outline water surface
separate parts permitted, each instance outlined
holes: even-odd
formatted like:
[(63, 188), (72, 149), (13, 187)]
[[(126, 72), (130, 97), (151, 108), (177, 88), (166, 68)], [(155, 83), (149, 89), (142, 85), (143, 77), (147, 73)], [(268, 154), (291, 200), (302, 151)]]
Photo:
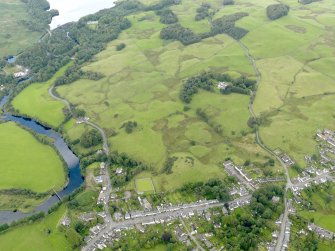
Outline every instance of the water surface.
[(57, 28), (59, 26), (69, 22), (78, 21), (81, 17), (98, 12), (100, 10), (108, 8), (113, 7), (115, 0), (48, 0), (52, 9), (57, 9), (59, 12), (59, 16), (54, 17), (50, 25), (50, 28), (53, 29)]

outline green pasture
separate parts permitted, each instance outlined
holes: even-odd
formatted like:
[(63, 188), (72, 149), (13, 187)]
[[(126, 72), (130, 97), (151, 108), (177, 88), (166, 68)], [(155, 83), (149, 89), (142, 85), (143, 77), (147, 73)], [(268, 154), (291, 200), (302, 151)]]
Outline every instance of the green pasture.
[(68, 66), (64, 66), (49, 80), (45, 82), (41, 83), (35, 83), (30, 85), (17, 95), (12, 102), (13, 107), (18, 110), (20, 114), (23, 114), (33, 118), (35, 118), (52, 126), (57, 127), (64, 121), (65, 117), (63, 110), (65, 107), (65, 105), (59, 101), (56, 100), (51, 97), (48, 92), (49, 89), (57, 78), (63, 75), (66, 70)]
[(300, 164), (304, 165), (304, 156), (307, 154), (312, 154), (316, 152), (317, 143), (314, 139), (317, 129), (329, 128), (334, 129), (335, 114), (333, 110), (335, 103), (333, 95), (320, 95), (315, 97), (294, 99), (278, 111), (270, 115), (267, 119), (269, 122), (265, 123), (260, 129), (260, 133), (263, 140), (267, 145), (274, 149), (278, 147), (296, 159)]
[[(267, 153), (255, 145), (255, 140), (247, 123), (250, 116), (248, 109), (249, 97), (237, 94), (221, 95), (216, 91), (212, 93), (202, 91), (195, 95), (187, 111), (179, 98), (179, 91), (185, 79), (207, 70), (230, 74), (236, 78), (242, 74), (255, 79), (255, 72), (238, 43), (226, 35), (220, 35), (206, 39), (196, 44), (185, 46), (178, 42), (163, 42), (159, 37), (160, 30), (165, 26), (159, 22), (159, 17), (153, 12), (131, 14), (128, 18), (133, 23), (131, 28), (123, 32), (117, 40), (110, 43), (105, 50), (98, 54), (93, 61), (85, 65), (82, 69), (104, 73), (105, 77), (97, 81), (82, 80), (57, 88), (59, 94), (78, 107), (85, 110), (92, 121), (97, 123), (108, 132), (117, 132), (113, 135), (109, 133), (109, 142), (113, 149), (123, 152), (150, 165), (156, 173), (160, 172), (167, 157), (173, 155), (192, 156), (200, 170), (213, 170), (213, 176), (225, 174), (219, 167), (225, 158), (230, 157), (240, 164), (247, 159), (260, 163), (265, 161)], [(332, 123), (332, 118), (329, 114), (330, 96), (324, 96), (323, 92), (332, 92), (334, 84), (330, 65), (333, 61), (332, 57), (313, 60), (316, 56), (323, 57), (333, 50), (333, 45), (325, 39), (329, 31), (324, 28), (329, 18), (325, 9), (330, 6), (328, 0), (316, 11), (310, 5), (304, 8), (292, 1), (287, 1), (294, 7), (287, 16), (275, 21), (269, 21), (266, 16), (265, 9), (269, 2), (264, 0), (250, 3), (242, 0), (233, 5), (221, 7), (221, 1), (211, 1), (212, 6), (218, 10), (213, 18), (242, 11), (249, 12), (249, 16), (240, 20), (237, 25), (250, 31), (242, 40), (255, 58), (262, 77), (254, 103), (256, 114), (268, 117), (260, 129), (262, 140), (272, 148), (281, 148), (300, 162), (305, 154), (314, 152), (315, 148), (313, 137), (316, 129), (326, 127)], [(194, 22), (194, 16), (201, 1), (193, 1), (170, 7), (178, 17), (182, 25), (198, 32), (207, 31), (209, 27), (207, 21)], [(190, 176), (187, 164), (178, 162), (172, 175), (158, 174), (153, 178), (156, 189), (172, 189), (183, 184)], [(63, 128), (70, 141), (77, 140), (86, 129), (83, 125), (76, 125), (74, 121), (70, 121)], [(121, 126), (128, 121), (136, 121), (139, 126), (129, 135)], [(209, 121), (205, 123), (195, 113), (199, 107), (209, 115)], [(120, 43), (126, 43), (126, 48), (120, 52), (114, 48)], [(50, 120), (47, 113), (48, 109), (43, 109), (42, 121)], [(224, 131), (220, 135), (215, 131), (214, 127), (220, 125)], [(315, 12), (314, 18), (303, 18), (303, 14), (309, 17)], [(62, 119), (54, 119), (55, 125)], [(78, 147), (77, 151), (86, 152)], [(52, 112), (58, 116), (62, 113)]]
[(33, 32), (28, 29), (25, 25), (21, 23), (23, 19), (24, 20), (28, 20), (31, 18), (28, 14), (26, 10), (25, 5), (22, 1), (18, 0), (0, 0), (0, 23), (1, 27), (0, 32), (0, 56), (15, 55), (22, 51), (26, 48), (30, 46), (38, 40), (42, 33), (38, 32)]
[[(65, 207), (60, 207), (57, 211), (47, 216), (42, 220), (29, 224), (21, 226), (15, 227), (4, 233), (0, 234), (0, 250), (17, 251), (28, 251), (43, 250), (45, 251), (72, 250), (70, 244), (66, 238), (64, 232), (62, 232), (58, 229), (59, 223), (61, 219), (66, 212)], [(50, 233), (47, 231), (50, 230)]]
[[(195, 177), (202, 179), (210, 177), (224, 177), (225, 173), (220, 166), (225, 157), (231, 157), (239, 163), (244, 163), (246, 158), (257, 161), (262, 162), (267, 154), (255, 145), (252, 137), (245, 138), (241, 136), (252, 132), (247, 125), (249, 115), (248, 108), (249, 96), (234, 94), (228, 95), (222, 95), (218, 93), (199, 92), (189, 106), (190, 110), (185, 112), (183, 103), (179, 99), (179, 91), (185, 79), (207, 70), (223, 73), (228, 73), (237, 78), (242, 74), (254, 78), (255, 74), (241, 47), (232, 39), (225, 35), (219, 35), (196, 44), (185, 46), (177, 42), (163, 42), (159, 37), (159, 32), (164, 25), (160, 24), (157, 16), (152, 12), (133, 14), (129, 18), (133, 26), (121, 34), (118, 40), (110, 43), (104, 51), (98, 54), (93, 62), (85, 65), (84, 70), (97, 71), (103, 73), (106, 77), (98, 81), (82, 80), (58, 88), (58, 92), (72, 103), (85, 110), (90, 118), (108, 131), (111, 129), (118, 134), (108, 137), (112, 149), (127, 153), (131, 156), (148, 164), (159, 173), (167, 157), (173, 155), (190, 156), (195, 159), (195, 167), (190, 169), (184, 161), (178, 161), (171, 175), (160, 174), (153, 178), (156, 190), (175, 189)], [(197, 2), (187, 2), (170, 8), (178, 15), (187, 9), (187, 13), (192, 13), (191, 17), (179, 17), (187, 23), (194, 18)], [(126, 121), (136, 121), (139, 125), (130, 135), (121, 128)], [(197, 117), (196, 112), (198, 108), (204, 109), (210, 118), (210, 123), (206, 123)], [(216, 133), (211, 124), (222, 126), (223, 130), (222, 136)], [(115, 46), (120, 43), (126, 43), (126, 48), (121, 51), (116, 51)], [(231, 14), (231, 8), (227, 6), (227, 14)], [(219, 6), (218, 0), (214, 6)], [(199, 171), (199, 176), (193, 173)], [(76, 129), (76, 134), (81, 130)], [(69, 132), (73, 129), (65, 129)]]
[(63, 186), (65, 182), (65, 176), (63, 164), (58, 155), (56, 154), (54, 149), (37, 141), (30, 133), (22, 129), (11, 121), (7, 123), (0, 124), (0, 136), (1, 140), (0, 149), (1, 174), (0, 179), (0, 189), (21, 188), (26, 189), (30, 189), (37, 192), (45, 192), (55, 188), (56, 190)]

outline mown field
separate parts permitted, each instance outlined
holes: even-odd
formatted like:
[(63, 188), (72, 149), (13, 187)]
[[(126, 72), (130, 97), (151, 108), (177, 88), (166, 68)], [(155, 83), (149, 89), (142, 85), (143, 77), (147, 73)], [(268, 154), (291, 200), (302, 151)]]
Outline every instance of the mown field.
[(24, 251), (31, 251), (40, 250), (49, 251), (68, 250), (72, 250), (71, 246), (63, 233), (58, 229), (59, 223), (62, 217), (66, 212), (66, 207), (61, 207), (60, 209), (48, 216), (43, 219), (32, 224), (28, 224), (23, 226), (16, 227), (8, 231), (4, 234), (0, 234), (0, 250), (17, 251), (21, 250)]
[(54, 149), (49, 146), (43, 144), (36, 140), (33, 135), (11, 122), (0, 124), (0, 136), (1, 140), (0, 149), (1, 174), (0, 179), (0, 189), (20, 188), (32, 190), (36, 192), (46, 192), (53, 188), (58, 189), (64, 185), (65, 179), (63, 164), (59, 157), (56, 153)]
[(33, 32), (29, 30), (26, 26), (21, 23), (22, 20), (29, 20), (30, 16), (26, 12), (25, 4), (19, 0), (0, 0), (0, 56), (15, 55), (35, 43), (42, 34), (43, 33), (37, 32)]

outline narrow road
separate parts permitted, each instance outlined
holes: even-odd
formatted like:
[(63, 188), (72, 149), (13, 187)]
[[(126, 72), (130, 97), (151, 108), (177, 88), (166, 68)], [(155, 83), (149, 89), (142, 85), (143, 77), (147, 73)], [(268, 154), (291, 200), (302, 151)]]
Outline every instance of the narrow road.
[[(85, 121), (83, 122), (87, 124), (92, 127), (93, 127), (99, 131), (103, 139), (103, 151), (104, 151), (106, 155), (108, 155), (110, 151), (108, 143), (108, 139), (106, 134), (104, 130), (101, 127), (94, 123), (89, 121)], [(55, 94), (54, 93), (55, 87), (54, 83), (48, 90), (50, 96), (56, 100), (57, 100), (63, 103), (67, 108), (71, 114), (72, 116), (73, 114), (71, 104), (65, 99), (60, 97)]]
[[(287, 182), (286, 183), (284, 198), (284, 205), (285, 207), (283, 215), (282, 223), (280, 227), (280, 233), (279, 233), (275, 249), (275, 251), (279, 251), (282, 250), (285, 233), (285, 229), (288, 221), (288, 213), (287, 192), (292, 186), (292, 184), (287, 167), (281, 159), (267, 146), (262, 142), (259, 132), (258, 125), (255, 129), (256, 143), (262, 148), (277, 159), (284, 168)], [(256, 62), (254, 58), (250, 53), (249, 48), (242, 43), (241, 41), (237, 41), (240, 46), (244, 51), (245, 55), (248, 59), (253, 67), (257, 77), (256, 88), (257, 89), (261, 81), (262, 77), (261, 73), (258, 68)], [(255, 91), (251, 93), (251, 98), (248, 107), (250, 114), (255, 120), (257, 117), (253, 109), (253, 102), (256, 96), (256, 91)]]
[[(109, 169), (107, 164), (106, 168), (105, 179), (107, 183), (106, 186), (106, 196), (104, 204), (104, 210), (106, 214), (106, 222), (109, 223), (113, 222), (113, 220), (109, 210), (109, 203), (110, 195), (112, 191), (112, 185), (111, 185)], [(108, 140), (107, 136), (105, 132), (101, 127), (94, 123), (89, 121), (84, 121), (84, 123), (98, 130), (102, 137), (103, 141), (103, 149), (104, 153), (108, 156), (110, 152), (109, 146), (108, 144)], [(65, 104), (71, 115), (73, 116), (72, 108), (70, 103), (69, 101), (54, 94), (55, 87), (54, 83), (48, 90), (50, 96), (56, 100), (57, 100)]]
[(180, 220), (182, 224), (188, 235), (196, 245), (198, 250), (205, 251), (201, 245), (199, 243), (195, 237), (190, 233), (188, 228), (185, 223), (182, 217), (180, 217)]

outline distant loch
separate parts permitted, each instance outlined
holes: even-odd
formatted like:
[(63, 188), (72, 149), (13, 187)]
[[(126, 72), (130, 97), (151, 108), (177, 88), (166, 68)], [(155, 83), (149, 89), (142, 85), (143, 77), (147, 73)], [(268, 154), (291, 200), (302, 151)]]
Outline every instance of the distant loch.
[(50, 4), (51, 9), (57, 9), (59, 12), (59, 16), (54, 17), (50, 25), (51, 30), (56, 28), (59, 26), (69, 22), (78, 21), (81, 17), (98, 12), (100, 10), (113, 7), (116, 0), (47, 0)]

